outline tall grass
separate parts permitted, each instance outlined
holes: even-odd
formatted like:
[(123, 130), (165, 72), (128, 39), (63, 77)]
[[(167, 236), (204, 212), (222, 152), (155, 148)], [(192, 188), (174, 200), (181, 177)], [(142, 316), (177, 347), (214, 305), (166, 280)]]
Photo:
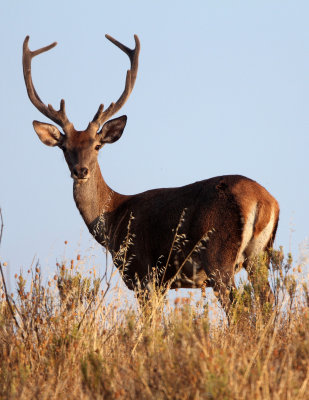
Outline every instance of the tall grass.
[[(97, 277), (95, 269), (90, 265), (81, 272), (82, 259), (79, 255), (69, 262), (57, 263), (57, 271), (50, 281), (43, 282), (39, 263), (26, 272), (15, 275), (16, 295), (8, 292), (3, 270), (7, 267), (5, 263), (0, 265), (0, 399), (207, 399), (309, 399), (309, 286), (303, 270), (304, 264), (295, 265), (290, 254), (284, 258), (283, 250), (279, 249), (270, 255), (270, 278), (268, 274), (269, 256), (262, 255), (254, 261), (254, 278), (252, 282), (241, 281), (227, 320), (203, 294), (198, 299), (190, 294), (186, 297), (174, 297), (172, 304), (162, 295), (163, 291), (154, 289), (142, 311), (134, 304), (125, 301), (126, 294), (112, 285), (114, 273), (113, 268), (107, 268), (103, 276)], [(260, 301), (269, 278), (276, 299), (274, 307)], [(1, 241), (3, 225), (1, 223), (0, 236)], [(153, 276), (154, 284), (158, 280)]]
[[(15, 300), (7, 291), (2, 280), (0, 292), (0, 398), (7, 399), (94, 399), (98, 398), (116, 399), (309, 399), (309, 290), (300, 266), (294, 266), (290, 256), (284, 258), (282, 249), (273, 252), (271, 280), (276, 300), (275, 309), (260, 306), (257, 291), (246, 281), (240, 283), (229, 325), (224, 318), (218, 319), (210, 309), (211, 305), (202, 297), (196, 301), (191, 297), (175, 298), (173, 304), (169, 304), (159, 293), (153, 292), (148, 311), (141, 313), (135, 304), (124, 305), (121, 292), (112, 293), (111, 283), (112, 271), (107, 272), (103, 279), (98, 279), (93, 272), (80, 274), (79, 259), (58, 265), (55, 277), (44, 285), (39, 264), (24, 274), (17, 275)], [(262, 272), (265, 260), (262, 256), (256, 263)], [(262, 284), (258, 278), (256, 285)]]

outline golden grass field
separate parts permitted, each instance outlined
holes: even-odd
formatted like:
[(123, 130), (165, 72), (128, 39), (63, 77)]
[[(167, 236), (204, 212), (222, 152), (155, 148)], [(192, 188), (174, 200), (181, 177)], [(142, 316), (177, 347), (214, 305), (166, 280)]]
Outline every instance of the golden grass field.
[[(309, 399), (309, 300), (308, 277), (305, 273), (305, 266), (294, 263), (290, 255), (285, 258), (281, 249), (272, 253), (270, 278), (276, 299), (276, 309), (265, 306), (261, 309), (258, 299), (259, 289), (265, 280), (265, 261), (262, 256), (258, 261), (258, 274), (253, 288), (248, 282), (241, 282), (237, 294), (237, 300), (232, 309), (229, 324), (217, 305), (206, 297), (189, 295), (182, 297), (173, 296), (173, 300), (168, 301), (158, 293), (153, 294), (151, 303), (142, 314), (135, 301), (126, 302), (126, 292), (115, 287), (112, 268), (108, 268), (103, 277), (98, 278), (92, 266), (79, 255), (74, 259), (58, 264), (56, 274), (48, 281), (44, 282), (39, 265), (15, 276), (16, 289), (12, 297), (3, 280), (0, 284), (0, 399), (7, 399), (250, 399)], [(8, 266), (1, 263), (2, 277)]]

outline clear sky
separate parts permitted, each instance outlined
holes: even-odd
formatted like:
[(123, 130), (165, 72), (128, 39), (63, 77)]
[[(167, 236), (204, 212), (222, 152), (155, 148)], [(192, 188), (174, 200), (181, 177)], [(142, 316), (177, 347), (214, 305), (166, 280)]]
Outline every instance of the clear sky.
[[(108, 184), (119, 193), (132, 194), (153, 188), (179, 186), (220, 174), (241, 174), (256, 180), (268, 189), (280, 202), (281, 212), (276, 244), (292, 250), (297, 259), (299, 244), (308, 243), (309, 227), (308, 207), (309, 201), (308, 167), (309, 163), (309, 2), (293, 0), (225, 1), (161, 1), (55, 0), (51, 2), (9, 0), (0, 3), (1, 88), (0, 97), (1, 120), (0, 149), (1, 184), (0, 201), (5, 222), (5, 228), (0, 260), (9, 262), (9, 271), (15, 272), (30, 265), (34, 256), (39, 258), (43, 267), (53, 270), (56, 260), (63, 256), (65, 239), (69, 242), (67, 252), (92, 253), (93, 242), (76, 208), (72, 195), (72, 181), (61, 151), (57, 148), (48, 148), (39, 141), (32, 127), (32, 120), (50, 122), (29, 102), (23, 79), (21, 59), (23, 39), (30, 34), (30, 49), (36, 49), (57, 40), (59, 46), (33, 60), (33, 80), (42, 100), (58, 108), (60, 99), (66, 99), (67, 114), (77, 129), (85, 129), (101, 102), (107, 105), (118, 98), (123, 89), (129, 63), (127, 57), (103, 37), (106, 32), (133, 48), (133, 33), (139, 34), (141, 43), (140, 66), (134, 91), (121, 113), (128, 115), (128, 123), (122, 138), (115, 144), (105, 146), (100, 156), (101, 169)], [(99, 249), (99, 263), (104, 264), (104, 257)]]

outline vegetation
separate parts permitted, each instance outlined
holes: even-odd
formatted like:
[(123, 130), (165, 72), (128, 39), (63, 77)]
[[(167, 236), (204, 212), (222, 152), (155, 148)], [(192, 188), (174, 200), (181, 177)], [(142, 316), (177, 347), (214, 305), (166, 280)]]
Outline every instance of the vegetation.
[[(229, 325), (212, 303), (203, 298), (195, 301), (192, 296), (184, 298), (176, 297), (171, 305), (154, 292), (148, 312), (141, 314), (135, 305), (123, 305), (123, 293), (113, 294), (111, 288), (112, 270), (100, 279), (96, 278), (94, 270), (90, 270), (88, 274), (80, 274), (80, 257), (68, 264), (57, 265), (58, 271), (53, 280), (43, 286), (40, 266), (16, 276), (16, 299), (7, 293), (4, 280), (1, 286), (0, 321), (0, 398), (7, 399), (97, 398), (152, 399), (308, 399), (309, 363), (309, 290), (300, 266), (294, 267), (290, 256), (285, 259), (281, 250), (273, 252), (271, 259), (271, 277), (277, 305), (274, 310), (267, 306), (261, 309), (258, 294), (248, 282), (241, 282), (233, 308)], [(262, 271), (265, 259), (256, 260)], [(257, 287), (264, 281), (257, 277)], [(8, 267), (1, 265), (1, 271)]]
[(8, 293), (3, 271), (7, 266), (5, 262), (0, 265), (0, 399), (179, 399), (308, 399), (309, 382), (309, 293), (308, 280), (303, 270), (305, 264), (295, 265), (290, 254), (285, 258), (282, 249), (272, 252), (270, 259), (271, 271), (269, 278), (275, 295), (275, 307), (261, 303), (260, 296), (267, 281), (266, 264), (269, 260), (263, 256), (255, 261), (256, 278), (252, 284), (243, 279), (240, 283), (228, 322), (217, 304), (202, 295), (198, 299), (191, 293), (186, 297), (173, 297), (172, 303), (155, 290), (142, 313), (135, 303), (125, 304), (126, 294), (115, 288), (113, 269), (108, 267), (103, 277), (97, 278), (94, 268), (88, 267), (88, 272), (81, 273), (81, 267), (85, 268), (84, 262), (79, 255), (69, 262), (57, 263), (57, 274), (44, 285), (39, 265), (15, 275), (16, 287), (14, 294)]

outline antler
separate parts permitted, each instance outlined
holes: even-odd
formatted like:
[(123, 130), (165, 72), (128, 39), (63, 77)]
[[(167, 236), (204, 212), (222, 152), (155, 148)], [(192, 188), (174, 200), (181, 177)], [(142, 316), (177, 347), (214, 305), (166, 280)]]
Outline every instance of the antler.
[(131, 67), (127, 72), (126, 79), (125, 88), (122, 94), (119, 98), (116, 103), (111, 103), (108, 108), (104, 112), (103, 109), (104, 108), (103, 104), (100, 105), (98, 110), (94, 117), (92, 122), (96, 123), (100, 126), (107, 120), (122, 108), (126, 101), (129, 97), (133, 89), (135, 82), (137, 74), (138, 68), (138, 58), (140, 50), (140, 42), (138, 36), (134, 34), (135, 44), (135, 48), (131, 49), (121, 43), (109, 35), (105, 35), (108, 40), (109, 40), (127, 54), (130, 59)]
[(69, 124), (71, 124), (66, 115), (65, 108), (65, 101), (62, 99), (60, 103), (60, 108), (57, 112), (50, 104), (47, 107), (42, 101), (36, 91), (34, 87), (31, 75), (31, 64), (32, 58), (38, 55), (51, 49), (57, 45), (57, 41), (47, 46), (34, 51), (30, 51), (28, 44), (29, 40), (29, 36), (26, 36), (23, 45), (23, 69), (24, 77), (28, 95), (30, 100), (33, 104), (40, 112), (63, 128)]

